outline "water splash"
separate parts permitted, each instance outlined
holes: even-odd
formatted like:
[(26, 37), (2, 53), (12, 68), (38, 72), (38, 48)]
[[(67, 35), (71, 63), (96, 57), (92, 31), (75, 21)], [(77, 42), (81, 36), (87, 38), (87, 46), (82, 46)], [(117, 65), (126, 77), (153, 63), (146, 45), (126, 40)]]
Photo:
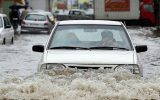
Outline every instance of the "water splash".
[(0, 84), (0, 99), (4, 99), (23, 100), (21, 99), (29, 100), (33, 99), (54, 100), (108, 100), (132, 100), (139, 99), (137, 100), (154, 99), (160, 99), (159, 92), (160, 94), (160, 79), (158, 76), (153, 78), (143, 78), (124, 71), (111, 73), (98, 71), (90, 71), (88, 72), (65, 69), (63, 70), (56, 70), (48, 72), (42, 73), (37, 73), (31, 76), (26, 78), (22, 78), (11, 76), (6, 76), (9, 78), (5, 78)]

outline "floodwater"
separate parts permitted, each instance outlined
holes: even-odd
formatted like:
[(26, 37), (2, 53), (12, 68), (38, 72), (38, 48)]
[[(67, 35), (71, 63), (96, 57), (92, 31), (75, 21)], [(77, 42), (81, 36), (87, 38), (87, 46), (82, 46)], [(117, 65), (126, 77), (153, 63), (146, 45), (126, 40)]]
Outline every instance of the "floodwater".
[(129, 27), (129, 32), (133, 41), (135, 45), (140, 44), (148, 45), (148, 51), (143, 53), (138, 54), (142, 63), (144, 70), (144, 77), (137, 76), (125, 71), (109, 73), (108, 71), (102, 70), (98, 70), (94, 71), (90, 70), (87, 72), (71, 69), (56, 70), (50, 71), (43, 73), (37, 73), (36, 70), (38, 62), (41, 56), (41, 53), (32, 52), (32, 45), (37, 44), (45, 44), (48, 38), (48, 35), (36, 34), (24, 34), (17, 36), (14, 45), (10, 45), (0, 46), (0, 100), (10, 100), (8, 99), (17, 100), (152, 100), (150, 99), (156, 100), (160, 100), (160, 54), (160, 38), (152, 35), (153, 28)]

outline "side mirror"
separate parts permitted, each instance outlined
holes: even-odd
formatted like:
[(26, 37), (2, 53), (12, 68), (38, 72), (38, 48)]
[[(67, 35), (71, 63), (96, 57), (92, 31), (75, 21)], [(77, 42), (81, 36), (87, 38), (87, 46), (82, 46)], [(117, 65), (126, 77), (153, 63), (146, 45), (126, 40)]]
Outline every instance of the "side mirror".
[(32, 47), (32, 51), (39, 52), (44, 52), (44, 46), (42, 45), (35, 45), (33, 46)]
[(144, 52), (148, 50), (147, 45), (138, 45), (140, 46), (135, 46), (136, 51), (137, 53)]
[(5, 25), (5, 28), (11, 28), (11, 25)]

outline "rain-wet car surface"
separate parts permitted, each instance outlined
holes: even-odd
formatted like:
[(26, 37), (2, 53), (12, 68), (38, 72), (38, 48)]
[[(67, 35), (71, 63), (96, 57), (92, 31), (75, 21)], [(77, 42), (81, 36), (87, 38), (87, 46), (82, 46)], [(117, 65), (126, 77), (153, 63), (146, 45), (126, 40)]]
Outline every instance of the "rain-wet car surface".
[[(33, 51), (39, 52), (43, 52), (43, 55), (39, 64), (38, 71), (57, 69), (72, 68), (87, 70), (85, 69), (101, 69), (115, 71), (123, 70), (127, 70), (133, 73), (133, 74), (137, 74), (141, 76), (143, 75), (143, 71), (142, 67), (139, 63), (136, 52), (137, 53), (147, 51), (147, 46), (145, 45), (133, 46), (132, 42), (128, 33), (125, 26), (120, 22), (116, 21), (84, 20), (74, 20), (70, 21), (63, 21), (57, 22), (51, 34), (48, 42), (46, 46), (40, 45), (34, 45), (33, 47)], [(110, 38), (106, 39), (102, 39), (106, 37), (105, 36)]]
[(48, 33), (48, 35), (54, 26), (54, 22), (55, 23), (54, 17), (50, 12), (42, 11), (31, 11), (33, 12), (29, 12), (26, 16), (24, 20), (22, 21), (21, 28), (21, 33)]
[(4, 44), (9, 43), (13, 44), (14, 42), (14, 31), (12, 26), (8, 18), (6, 17), (8, 16), (4, 14), (0, 14), (0, 44)]

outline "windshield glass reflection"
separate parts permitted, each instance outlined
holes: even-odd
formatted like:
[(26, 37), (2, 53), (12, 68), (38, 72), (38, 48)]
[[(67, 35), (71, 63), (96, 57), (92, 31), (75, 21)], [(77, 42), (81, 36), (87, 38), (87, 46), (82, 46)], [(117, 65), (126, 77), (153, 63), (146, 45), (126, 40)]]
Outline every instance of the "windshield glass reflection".
[(75, 47), (91, 48), (100, 47), (116, 47), (128, 49), (130, 50), (132, 48), (130, 44), (130, 42), (127, 35), (122, 26), (118, 26), (100, 25), (65, 25), (61, 26), (58, 26), (58, 27), (55, 32), (51, 39), (50, 44), (48, 48), (50, 49), (56, 47), (70, 47), (68, 48)]

